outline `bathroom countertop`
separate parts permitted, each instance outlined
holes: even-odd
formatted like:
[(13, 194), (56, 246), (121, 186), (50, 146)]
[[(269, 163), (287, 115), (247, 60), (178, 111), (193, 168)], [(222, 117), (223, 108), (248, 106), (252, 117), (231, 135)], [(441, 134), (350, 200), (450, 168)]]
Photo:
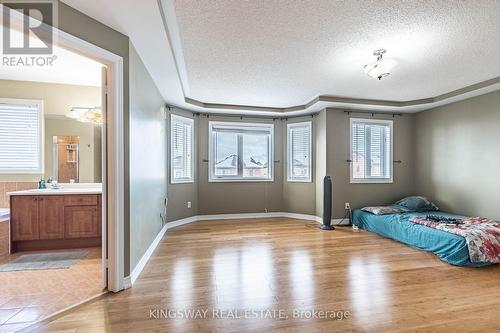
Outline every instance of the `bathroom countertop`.
[(26, 196), (33, 195), (73, 195), (96, 194), (102, 194), (102, 188), (63, 188), (61, 189), (36, 189), (17, 191), (7, 193), (8, 196), (22, 195)]

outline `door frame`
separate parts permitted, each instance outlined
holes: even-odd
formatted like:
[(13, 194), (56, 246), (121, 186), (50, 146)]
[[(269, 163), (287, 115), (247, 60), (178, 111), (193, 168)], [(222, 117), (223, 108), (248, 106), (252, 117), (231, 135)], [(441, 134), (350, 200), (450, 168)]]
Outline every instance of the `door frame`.
[[(124, 111), (123, 90), (123, 58), (111, 52), (58, 29), (53, 29), (57, 37), (57, 45), (103, 64), (107, 67), (107, 87), (103, 87), (107, 95), (106, 104), (103, 108), (103, 156), (107, 157), (103, 159), (102, 180), (103, 188), (102, 199), (102, 237), (103, 259), (107, 265), (107, 289), (114, 292), (124, 289), (124, 150), (123, 115)], [(105, 281), (106, 274), (102, 277)]]

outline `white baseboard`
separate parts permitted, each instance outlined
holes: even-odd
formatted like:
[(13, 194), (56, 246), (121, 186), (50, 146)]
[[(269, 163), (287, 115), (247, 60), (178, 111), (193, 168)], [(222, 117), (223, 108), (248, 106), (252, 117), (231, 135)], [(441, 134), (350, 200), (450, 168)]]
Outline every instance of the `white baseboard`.
[[(123, 283), (125, 289), (131, 288), (149, 260), (152, 254), (167, 231), (168, 230), (182, 225), (202, 221), (238, 219), (253, 219), (264, 218), (283, 217), (304, 220), (314, 221), (318, 223), (322, 223), (322, 218), (314, 215), (303, 214), (283, 212), (269, 212), (267, 213), (251, 213), (229, 214), (207, 215), (197, 215), (166, 223), (156, 237), (140, 260), (135, 267), (130, 275), (124, 278)], [(331, 225), (339, 225), (344, 219), (331, 219)]]
[(321, 222), (323, 220), (319, 217), (314, 215), (303, 214), (295, 213), (283, 212), (277, 217), (284, 217), (296, 219), (309, 220), (317, 222)]
[(130, 275), (126, 277), (124, 277), (123, 282), (123, 289), (127, 289), (132, 287), (131, 277)]
[(170, 222), (166, 224), (168, 229), (170, 229), (182, 225), (195, 222), (204, 221), (218, 220), (239, 219), (253, 219), (264, 218), (285, 217), (297, 219), (310, 220), (318, 222), (322, 220), (318, 217), (313, 215), (301, 214), (282, 212), (269, 212), (267, 213), (249, 213), (227, 214), (203, 215), (199, 215), (188, 217), (183, 219)]
[[(167, 228), (170, 229), (182, 225), (195, 222), (204, 221), (218, 220), (237, 219), (253, 219), (264, 218), (283, 217), (304, 220), (308, 220), (317, 222), (322, 224), (322, 218), (314, 215), (293, 213), (285, 212), (269, 212), (267, 213), (250, 213), (228, 214), (204, 215), (199, 215), (188, 217), (183, 219), (170, 222), (166, 223)], [(340, 225), (341, 221), (349, 222), (345, 219), (332, 219), (331, 222), (332, 225)]]
[(221, 220), (230, 219), (244, 219), (263, 218), (282, 217), (284, 213), (280, 212), (270, 212), (266, 213), (244, 213), (228, 214), (206, 215), (200, 215), (196, 216), (197, 221)]
[(179, 220), (168, 222), (164, 225), (168, 228), (166, 229), (169, 229), (186, 224), (191, 223), (198, 221), (198, 216), (193, 216), (185, 218)]
[(349, 220), (348, 218), (345, 218), (341, 219), (332, 219), (331, 222), (332, 225), (339, 225), (337, 226), (345, 225), (349, 225)]
[(123, 284), (125, 289), (130, 288), (135, 282), (141, 273), (156, 248), (165, 234), (168, 228), (166, 223), (155, 238), (144, 254), (134, 268), (129, 276), (124, 278)]

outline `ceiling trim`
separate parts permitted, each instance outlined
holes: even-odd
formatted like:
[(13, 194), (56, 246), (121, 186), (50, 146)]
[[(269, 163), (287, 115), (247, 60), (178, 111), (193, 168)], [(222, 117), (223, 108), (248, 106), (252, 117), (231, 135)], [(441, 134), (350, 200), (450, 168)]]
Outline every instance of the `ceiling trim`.
[(183, 95), (186, 96), (190, 94), (187, 73), (179, 31), (173, 1), (157, 0), (157, 4), (159, 8), (161, 18), (173, 56), (176, 69), (181, 85)]
[[(456, 97), (485, 89), (500, 84), (500, 77), (495, 78), (484, 81), (462, 88), (433, 97), (423, 99), (404, 101), (383, 100), (371, 99), (364, 99), (326, 95), (321, 95), (313, 99), (305, 104), (283, 108), (277, 107), (272, 107), (249, 105), (210, 103), (203, 102), (189, 97), (185, 97), (185, 102), (191, 105), (207, 109), (222, 109), (246, 111), (252, 111), (275, 112), (286, 113), (306, 110), (320, 102), (339, 103), (350, 105), (368, 105), (381, 107), (400, 108), (430, 105)], [(497, 91), (500, 87), (495, 87)], [(484, 93), (491, 92), (486, 90)]]
[(184, 101), (185, 105), (176, 105), (180, 107), (189, 107), (194, 111), (204, 113), (211, 112), (241, 114), (260, 114), (268, 116), (297, 115), (311, 114), (325, 108), (341, 108), (349, 110), (376, 110), (388, 112), (418, 112), (492, 92), (500, 89), (500, 76), (432, 97), (405, 101), (368, 99), (330, 95), (319, 95), (304, 104), (286, 107), (280, 107), (218, 103), (201, 101), (189, 96), (190, 94), (186, 67), (180, 35), (173, 3), (165, 0), (157, 0), (159, 5), (164, 27), (166, 31), (170, 46), (177, 68), (178, 78), (183, 88)]

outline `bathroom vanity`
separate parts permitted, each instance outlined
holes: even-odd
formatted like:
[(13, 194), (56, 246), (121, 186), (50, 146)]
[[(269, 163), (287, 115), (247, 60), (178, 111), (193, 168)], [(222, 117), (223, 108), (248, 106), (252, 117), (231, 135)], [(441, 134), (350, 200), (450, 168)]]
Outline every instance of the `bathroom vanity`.
[(23, 251), (91, 247), (101, 245), (102, 221), (102, 195), (100, 189), (92, 188), (76, 188), (72, 189), (41, 189), (12, 192), (8, 193), (10, 197), (10, 220), (11, 252)]

